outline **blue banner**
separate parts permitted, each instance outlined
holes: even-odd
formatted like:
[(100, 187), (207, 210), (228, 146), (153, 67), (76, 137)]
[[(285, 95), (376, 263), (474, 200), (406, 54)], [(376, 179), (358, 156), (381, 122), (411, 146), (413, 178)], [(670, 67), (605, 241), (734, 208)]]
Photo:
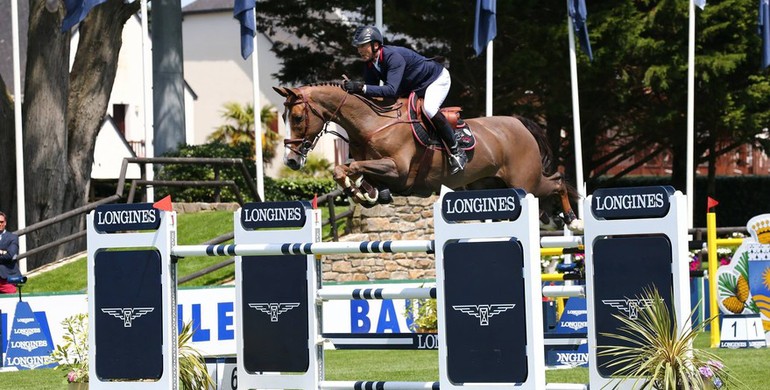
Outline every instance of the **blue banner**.
[(493, 40), (496, 36), (497, 31), (496, 22), (496, 0), (477, 0), (474, 33), (473, 46), (477, 56), (481, 54), (489, 42)]
[[(27, 302), (19, 301), (16, 306), (15, 315), (11, 329), (7, 352), (3, 366), (10, 367), (15, 367), (20, 370), (25, 370), (41, 368), (51, 368), (57, 365), (50, 357), (54, 347), (46, 319), (44, 313), (34, 313)], [(36, 314), (44, 314), (40, 320)]]

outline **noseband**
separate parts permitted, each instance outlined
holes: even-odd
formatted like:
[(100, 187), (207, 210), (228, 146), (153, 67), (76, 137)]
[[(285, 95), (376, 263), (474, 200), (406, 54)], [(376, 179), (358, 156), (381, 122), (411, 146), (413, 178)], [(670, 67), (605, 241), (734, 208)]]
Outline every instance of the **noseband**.
[(284, 142), (285, 147), (304, 158), (305, 158), (310, 151), (313, 150), (319, 139), (327, 132), (331, 133), (347, 141), (347, 139), (335, 131), (328, 130), (328, 125), (336, 117), (346, 100), (349, 94), (345, 93), (344, 97), (334, 112), (328, 120), (308, 101), (304, 94), (300, 95), (301, 99), (293, 102), (285, 102), (284, 105), (288, 112), (293, 105), (303, 104), (303, 116), (305, 117), (303, 134), (308, 134), (309, 128), (309, 113), (311, 112), (318, 117), (324, 122), (323, 128), (311, 139), (310, 137), (301, 138), (285, 139)]

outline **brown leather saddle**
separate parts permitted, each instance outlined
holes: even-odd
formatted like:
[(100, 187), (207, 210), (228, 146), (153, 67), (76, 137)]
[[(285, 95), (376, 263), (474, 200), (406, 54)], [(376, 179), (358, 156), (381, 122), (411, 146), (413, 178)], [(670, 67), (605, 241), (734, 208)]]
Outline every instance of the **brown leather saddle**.
[[(443, 143), (436, 133), (435, 129), (431, 121), (424, 114), (422, 109), (423, 105), (423, 99), (416, 97), (415, 93), (411, 93), (408, 99), (408, 113), (413, 134), (416, 140), (425, 147), (430, 147), (440, 149), (444, 149)], [(470, 127), (460, 116), (462, 109), (459, 107), (445, 107), (440, 109), (455, 132), (455, 136), (461, 148), (465, 150), (471, 150), (476, 146), (476, 141)]]

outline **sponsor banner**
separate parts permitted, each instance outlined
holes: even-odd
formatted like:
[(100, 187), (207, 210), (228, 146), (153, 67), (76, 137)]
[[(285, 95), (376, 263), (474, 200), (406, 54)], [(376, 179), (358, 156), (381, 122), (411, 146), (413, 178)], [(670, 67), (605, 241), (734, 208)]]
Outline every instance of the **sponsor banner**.
[(608, 188), (595, 190), (592, 197), (591, 211), (596, 218), (609, 220), (620, 219), (653, 218), (660, 218), (666, 216), (670, 207), (669, 197), (675, 192), (672, 186), (650, 186), (648, 187)]
[(96, 208), (94, 212), (94, 226), (97, 231), (107, 233), (112, 233), (121, 231), (142, 230), (157, 230), (160, 225), (160, 210), (153, 208), (152, 203), (138, 203), (134, 204), (115, 204), (103, 205)]
[(566, 334), (579, 333), (583, 334), (587, 333), (587, 307), (585, 298), (576, 297), (572, 297), (567, 300), (563, 313), (556, 326), (555, 333), (562, 334)]
[(44, 315), (36, 315), (32, 310), (29, 303), (19, 301), (16, 306), (5, 356), (3, 366), (8, 367), (14, 367), (20, 370), (26, 370), (38, 368), (50, 368), (57, 365), (50, 357), (51, 352), (55, 349), (48, 329), (47, 322)]
[(550, 367), (567, 368), (584, 367), (588, 367), (588, 348), (587, 344), (582, 344), (576, 348), (570, 349), (565, 348), (548, 350), (546, 353), (546, 365)]
[(248, 203), (243, 205), (241, 209), (240, 218), (241, 224), (244, 229), (251, 230), (262, 228), (288, 228), (292, 227), (299, 228), (304, 226), (306, 218), (305, 210), (311, 207), (308, 202), (300, 201), (292, 201), (288, 202)]
[(442, 210), (442, 215), (445, 220), (453, 222), (464, 221), (471, 221), (492, 219), (499, 220), (517, 220), (521, 212), (521, 197), (525, 195), (523, 191), (516, 189), (499, 189), (497, 190), (465, 191), (457, 191), (448, 193), (443, 197)]

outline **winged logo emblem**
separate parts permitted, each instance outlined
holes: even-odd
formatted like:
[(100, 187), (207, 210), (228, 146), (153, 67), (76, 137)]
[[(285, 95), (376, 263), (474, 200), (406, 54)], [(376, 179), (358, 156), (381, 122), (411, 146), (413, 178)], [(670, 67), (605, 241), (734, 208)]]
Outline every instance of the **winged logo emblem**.
[(494, 316), (504, 312), (515, 307), (515, 304), (489, 304), (487, 305), (456, 305), (452, 306), (453, 309), (468, 315), (479, 318), (480, 326), (489, 326), (489, 319)]
[(132, 326), (133, 320), (138, 318), (155, 310), (151, 307), (140, 307), (138, 308), (104, 308), (100, 310), (104, 313), (108, 314), (123, 321), (123, 326), (127, 328)]
[(638, 299), (624, 298), (622, 299), (616, 299), (602, 300), (602, 304), (603, 303), (617, 309), (622, 312), (626, 313), (627, 317), (632, 320), (638, 319), (638, 312), (645, 309), (653, 304), (653, 299)]
[(278, 322), (278, 316), (296, 307), (300, 306), (300, 303), (249, 303), (248, 306), (269, 315), (271, 322)]

